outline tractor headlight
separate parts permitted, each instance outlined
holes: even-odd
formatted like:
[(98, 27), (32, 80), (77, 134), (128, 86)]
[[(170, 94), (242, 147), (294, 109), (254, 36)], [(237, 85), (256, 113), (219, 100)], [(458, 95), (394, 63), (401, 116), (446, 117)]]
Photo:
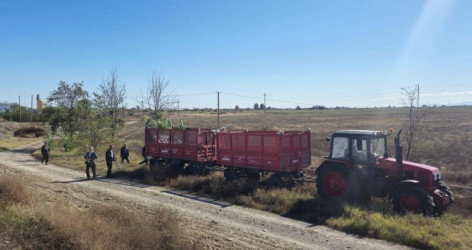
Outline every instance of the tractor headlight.
[(434, 174), (433, 177), (434, 181), (440, 181), (441, 179), (441, 175), (439, 174)]

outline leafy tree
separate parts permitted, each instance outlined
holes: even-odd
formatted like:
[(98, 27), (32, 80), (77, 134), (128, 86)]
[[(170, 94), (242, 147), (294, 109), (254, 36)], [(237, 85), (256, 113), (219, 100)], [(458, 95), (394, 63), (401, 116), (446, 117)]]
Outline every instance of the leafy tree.
[(262, 102), (259, 106), (259, 109), (263, 109), (261, 110), (265, 109), (265, 106)]
[(260, 104), (256, 103), (254, 105), (254, 110), (258, 110), (259, 109), (259, 105)]
[(112, 117), (108, 116), (104, 116), (99, 113), (92, 105), (91, 101), (85, 99), (80, 102), (78, 108), (78, 114), (80, 117), (81, 125), (80, 136), (82, 141), (84, 145), (93, 146), (94, 148), (98, 148), (102, 145), (106, 145), (113, 141), (113, 134), (114, 130)]
[[(173, 124), (171, 120), (167, 118), (163, 118), (161, 117), (157, 119), (155, 119), (146, 115), (142, 117), (142, 121), (145, 123), (145, 127), (148, 128), (165, 128), (169, 129), (173, 127)], [(179, 125), (183, 127), (183, 122)]]
[(65, 115), (62, 114), (62, 109), (58, 107), (51, 106), (47, 106), (47, 107), (43, 109), (42, 115), (44, 120), (48, 122), (51, 129), (52, 134), (56, 134), (58, 130), (65, 121)]
[[(54, 120), (56, 128), (61, 127), (67, 135), (72, 137), (76, 131), (80, 131), (81, 127), (80, 127), (83, 123), (82, 118), (79, 114), (79, 106), (81, 102), (88, 99), (88, 92), (83, 89), (83, 83), (77, 83), (69, 84), (61, 80), (57, 89), (53, 91), (47, 99), (48, 103), (55, 104), (58, 109), (50, 113), (55, 116), (49, 118)], [(55, 129), (52, 131), (56, 131)]]

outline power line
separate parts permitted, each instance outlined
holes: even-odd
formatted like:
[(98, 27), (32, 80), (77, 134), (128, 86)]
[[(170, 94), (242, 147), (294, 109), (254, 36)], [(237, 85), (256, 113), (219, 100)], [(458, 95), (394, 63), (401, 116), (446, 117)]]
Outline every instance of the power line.
[(174, 96), (190, 96), (205, 95), (214, 95), (215, 92), (205, 92), (203, 93), (184, 94), (178, 94)]
[(220, 92), (220, 93), (228, 95), (241, 97), (245, 98), (254, 99), (263, 100), (263, 98), (251, 96), (242, 95), (238, 94), (234, 94), (225, 92)]
[(263, 98), (259, 97), (249, 96), (237, 94), (235, 94), (224, 92), (220, 92), (227, 95), (235, 96), (252, 99), (265, 101), (278, 102), (283, 103), (287, 103), (299, 105), (308, 105), (315, 106), (312, 104), (303, 103), (288, 101), (272, 99), (265, 98), (265, 93)]

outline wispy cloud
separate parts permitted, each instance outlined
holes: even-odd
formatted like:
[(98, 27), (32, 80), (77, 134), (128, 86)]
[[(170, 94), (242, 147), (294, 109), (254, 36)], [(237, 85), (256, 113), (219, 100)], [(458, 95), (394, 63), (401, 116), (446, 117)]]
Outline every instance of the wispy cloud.
[(472, 96), (472, 91), (462, 91), (458, 92), (443, 92), (438, 95), (442, 96)]

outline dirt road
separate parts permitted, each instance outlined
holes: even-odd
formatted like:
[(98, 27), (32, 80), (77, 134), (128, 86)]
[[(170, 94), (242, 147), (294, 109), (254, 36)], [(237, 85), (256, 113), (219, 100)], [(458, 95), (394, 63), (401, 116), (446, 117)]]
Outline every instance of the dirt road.
[(405, 247), (381, 241), (356, 237), (324, 227), (290, 219), (262, 211), (251, 209), (189, 195), (184, 193), (154, 186), (148, 186), (133, 182), (121, 180), (100, 178), (95, 181), (85, 181), (85, 172), (81, 172), (50, 165), (43, 165), (31, 156), (31, 151), (37, 148), (42, 144), (38, 143), (22, 147), (9, 151), (0, 152), (0, 175), (12, 175), (21, 178), (27, 187), (43, 194), (49, 200), (56, 202), (71, 202), (82, 208), (107, 204), (116, 204), (124, 206), (138, 213), (151, 214), (158, 208), (165, 208), (174, 211), (184, 222), (183, 234), (200, 239), (208, 249), (407, 249)]

